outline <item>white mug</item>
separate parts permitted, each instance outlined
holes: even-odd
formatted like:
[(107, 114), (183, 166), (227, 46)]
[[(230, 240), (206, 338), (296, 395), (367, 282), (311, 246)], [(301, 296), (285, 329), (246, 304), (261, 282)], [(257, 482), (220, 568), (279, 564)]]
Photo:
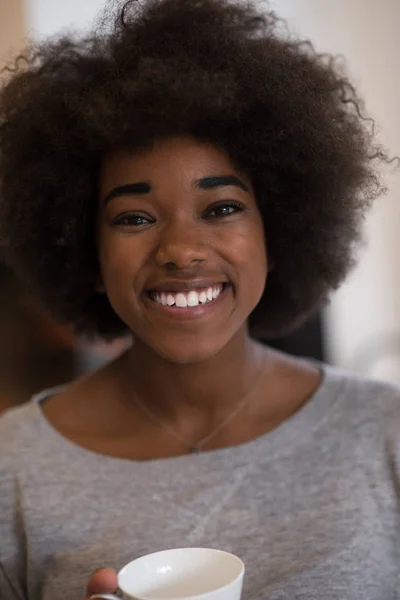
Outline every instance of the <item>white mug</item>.
[[(144, 556), (129, 563), (121, 569), (118, 575), (118, 585), (124, 600), (240, 600), (241, 596), (245, 569), (243, 562), (235, 555), (220, 550), (201, 548), (182, 548), (162, 551)], [(112, 594), (95, 594), (89, 599), (120, 600), (122, 598)]]

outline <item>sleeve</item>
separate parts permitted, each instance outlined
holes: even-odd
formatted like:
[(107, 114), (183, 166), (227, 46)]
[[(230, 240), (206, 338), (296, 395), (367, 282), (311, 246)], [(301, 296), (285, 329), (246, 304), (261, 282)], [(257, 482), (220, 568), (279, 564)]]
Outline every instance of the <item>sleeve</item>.
[(24, 577), (26, 560), (25, 555), (24, 536), (21, 524), (20, 512), (18, 509), (18, 496), (16, 492), (18, 487), (15, 478), (4, 472), (0, 462), (0, 600), (26, 600), (27, 597), (24, 591)]

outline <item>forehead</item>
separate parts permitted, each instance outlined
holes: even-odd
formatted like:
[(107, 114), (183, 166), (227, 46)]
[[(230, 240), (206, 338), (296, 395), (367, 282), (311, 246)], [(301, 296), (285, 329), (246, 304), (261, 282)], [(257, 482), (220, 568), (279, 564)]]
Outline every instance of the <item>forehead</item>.
[(245, 174), (234, 165), (228, 154), (221, 148), (213, 144), (200, 141), (188, 136), (178, 136), (155, 141), (150, 148), (137, 152), (127, 149), (118, 149), (104, 157), (100, 173), (100, 183), (103, 191), (114, 185), (137, 180), (158, 181), (173, 181), (184, 184), (206, 175), (217, 175), (233, 173), (239, 174), (246, 179)]

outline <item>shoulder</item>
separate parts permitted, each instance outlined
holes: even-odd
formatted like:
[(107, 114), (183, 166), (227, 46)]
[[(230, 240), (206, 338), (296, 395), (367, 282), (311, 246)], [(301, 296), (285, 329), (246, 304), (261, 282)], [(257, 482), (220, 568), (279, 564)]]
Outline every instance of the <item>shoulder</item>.
[(61, 388), (46, 390), (36, 395), (28, 402), (20, 406), (9, 409), (0, 415), (0, 485), (7, 473), (16, 473), (20, 475), (28, 473), (33, 464), (38, 463), (48, 452), (48, 446), (51, 442), (51, 431), (40, 409), (39, 403), (41, 399), (57, 392)]
[(35, 431), (38, 425), (38, 408), (34, 398), (28, 402), (20, 406), (8, 409), (0, 416), (0, 452), (1, 462), (8, 457), (10, 458), (16, 454), (21, 447), (21, 443), (28, 441), (35, 437)]
[(0, 513), (3, 517), (0, 521), (0, 537), (4, 545), (1, 550), (7, 549), (13, 537), (11, 526), (14, 522), (15, 511), (18, 501), (20, 481), (25, 479), (26, 475), (29, 471), (29, 466), (36, 463), (36, 447), (41, 436), (38, 425), (38, 420), (36, 412), (38, 409), (33, 400), (25, 404), (8, 410), (0, 415)]
[(37, 463), (37, 451), (42, 435), (40, 431), (38, 416), (39, 408), (33, 400), (25, 404), (8, 410), (0, 416), (0, 563), (0, 597), (13, 598), (12, 589), (19, 590), (22, 598), (22, 588), (19, 576), (24, 570), (23, 559), (25, 551), (24, 512), (24, 497), (21, 489), (29, 474), (30, 469)]
[(360, 376), (335, 367), (324, 365), (323, 370), (325, 374), (325, 388), (327, 393), (331, 393), (335, 400), (332, 412), (342, 415), (352, 426), (357, 433), (379, 431), (386, 436), (394, 436), (400, 440), (400, 387), (393, 383), (373, 379)]
[(107, 369), (103, 368), (82, 378), (60, 386), (43, 391), (37, 394), (27, 403), (18, 407), (6, 410), (0, 417), (0, 485), (6, 473), (13, 473), (19, 481), (30, 482), (43, 476), (43, 468), (49, 470), (60, 467), (70, 456), (73, 446), (63, 441), (63, 429), (73, 429), (76, 424), (90, 423), (94, 415), (103, 413), (104, 398), (112, 396), (106, 377)]
[(328, 365), (323, 365), (323, 370), (328, 380), (335, 380), (340, 387), (344, 398), (355, 403), (361, 402), (364, 406), (368, 399), (372, 404), (370, 405), (377, 410), (383, 411), (383, 413), (395, 411), (400, 409), (400, 387), (394, 383), (366, 377), (335, 367)]

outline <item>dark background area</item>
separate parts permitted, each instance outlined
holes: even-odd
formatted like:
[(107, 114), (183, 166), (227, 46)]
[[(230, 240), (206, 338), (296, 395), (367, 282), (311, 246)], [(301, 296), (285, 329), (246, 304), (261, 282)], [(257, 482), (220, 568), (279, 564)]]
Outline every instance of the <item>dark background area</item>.
[(292, 334), (282, 338), (274, 339), (264, 340), (267, 344), (281, 351), (297, 356), (303, 356), (313, 358), (322, 361), (326, 360), (324, 344), (322, 320), (321, 314), (318, 313), (300, 328)]

